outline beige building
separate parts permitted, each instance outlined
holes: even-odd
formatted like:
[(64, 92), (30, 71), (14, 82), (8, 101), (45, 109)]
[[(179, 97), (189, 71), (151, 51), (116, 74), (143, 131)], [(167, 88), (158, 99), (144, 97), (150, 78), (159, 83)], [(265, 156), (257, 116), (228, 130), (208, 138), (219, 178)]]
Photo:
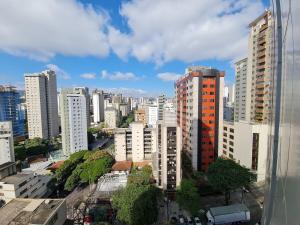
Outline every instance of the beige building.
[(251, 77), (247, 72), (247, 64), (248, 58), (243, 58), (245, 59), (240, 60), (235, 63), (235, 92), (234, 113), (234, 121), (238, 121), (243, 120), (250, 121), (250, 117), (251, 93), (251, 81), (252, 83)]
[(68, 156), (73, 153), (83, 150), (88, 150), (87, 130), (86, 101), (86, 96), (82, 93), (76, 89), (65, 89), (61, 91), (60, 96), (61, 123), (62, 131), (62, 144), (64, 155)]
[(257, 175), (257, 181), (261, 181), (265, 179), (265, 175), (267, 162), (268, 140), (268, 125), (264, 124), (255, 124), (244, 121), (234, 122), (230, 122), (224, 121), (223, 134), (222, 143), (222, 147), (219, 151), (219, 156), (227, 157), (233, 160), (239, 164), (248, 168)]
[(65, 223), (67, 216), (67, 212), (66, 201), (63, 199), (33, 199), (23, 198), (21, 199), (15, 199), (11, 201), (7, 204), (4, 207), (0, 208), (0, 224), (3, 225), (62, 225)]
[(10, 121), (6, 121), (4, 122), (0, 122), (0, 165), (1, 165), (8, 162), (13, 162), (15, 161), (14, 148), (13, 131), (12, 128), (12, 122)]
[(144, 128), (144, 124), (140, 122), (134, 122), (130, 124), (130, 128), (120, 128), (116, 129), (115, 134), (115, 154), (116, 161), (124, 161), (141, 162), (147, 160), (152, 160), (152, 153), (156, 151), (156, 143), (155, 130), (150, 128)]
[(182, 176), (181, 161), (182, 139), (181, 128), (177, 125), (176, 116), (176, 112), (168, 111), (164, 110), (162, 116), (164, 120), (159, 120), (156, 127), (157, 147), (155, 160), (154, 167), (154, 173), (157, 180), (158, 186), (164, 189), (170, 194), (175, 194), (177, 188), (180, 184)]
[(59, 134), (58, 121), (58, 113), (57, 94), (56, 75), (54, 71), (48, 70), (40, 73), (25, 74), (25, 90), (27, 110), (28, 126), (28, 131), (30, 139), (37, 137), (42, 138), (48, 138), (57, 136)]
[(112, 107), (107, 107), (109, 108), (106, 108), (104, 113), (105, 123), (108, 127), (109, 128), (117, 128), (117, 127), (119, 123), (119, 111), (116, 109)]
[(15, 198), (40, 198), (44, 196), (47, 192), (47, 183), (51, 180), (52, 176), (50, 175), (37, 175), (32, 172), (27, 172), (29, 173), (21, 172), (23, 173), (19, 173), (12, 175), (8, 176), (0, 180), (0, 199), (5, 200), (3, 201), (8, 202), (11, 200)]
[(135, 109), (134, 116), (135, 122), (142, 122), (145, 126), (146, 122), (146, 115), (145, 108), (140, 108), (136, 110)]
[(272, 19), (270, 11), (265, 11), (262, 15), (249, 24), (250, 32), (248, 51), (247, 71), (249, 79), (251, 76), (251, 97), (250, 120), (253, 122), (268, 123), (270, 117), (270, 113), (272, 96), (271, 62), (272, 58), (271, 56), (272, 50)]

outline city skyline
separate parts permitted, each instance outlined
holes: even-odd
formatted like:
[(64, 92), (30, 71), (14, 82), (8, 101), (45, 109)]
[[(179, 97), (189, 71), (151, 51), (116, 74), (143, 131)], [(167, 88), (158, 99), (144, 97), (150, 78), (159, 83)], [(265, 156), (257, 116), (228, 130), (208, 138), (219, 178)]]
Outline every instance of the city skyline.
[[(0, 72), (1, 83), (14, 85), (19, 89), (24, 89), (24, 74), (38, 72), (48, 69), (53, 69), (57, 72), (58, 88), (63, 88), (79, 86), (88, 86), (91, 90), (96, 88), (114, 92), (120, 92), (125, 95), (140, 96), (156, 96), (163, 94), (174, 97), (174, 82), (178, 77), (183, 75), (186, 67), (194, 65), (210, 66), (226, 72), (225, 83), (230, 84), (234, 82), (234, 62), (246, 56), (249, 31), (247, 25), (268, 7), (267, 1), (250, 1), (225, 3), (219, 0), (198, 2), (193, 0), (188, 4), (184, 4), (186, 8), (180, 9), (181, 3), (171, 4), (168, 0), (163, 4), (153, 4), (149, 1), (116, 2), (100, 2), (88, 0), (62, 2), (54, 1), (52, 5), (48, 2), (33, 7), (30, 2), (25, 7), (29, 9), (19, 13), (12, 12), (2, 20), (10, 26), (7, 33), (0, 32), (0, 36), (4, 40), (0, 46), (0, 58), (2, 65)], [(191, 14), (195, 13), (194, 8), (201, 12), (212, 4), (220, 4), (218, 8), (200, 18), (195, 19), (192, 15), (179, 19), (173, 14), (168, 11), (170, 6), (176, 13), (181, 13), (183, 9)], [(52, 25), (51, 17), (60, 18), (65, 15), (55, 7), (63, 6), (71, 11), (65, 17), (65, 21), (59, 29)], [(166, 20), (176, 24), (171, 26), (167, 22), (157, 25), (150, 25), (149, 21), (153, 20), (155, 15), (160, 16), (164, 8), (167, 10), (164, 15)], [(199, 26), (199, 32), (195, 32), (190, 36), (173, 39), (172, 34), (186, 33), (190, 29), (194, 29)], [(39, 18), (39, 24), (33, 20), (47, 9), (48, 15), (43, 18)], [(59, 41), (54, 37), (46, 36), (48, 30), (60, 35)], [(19, 26), (16, 21), (23, 17), (27, 19), (22, 22), (22, 29), (16, 30)], [(0, 3), (3, 7), (16, 4), (14, 1)], [(191, 47), (190, 40), (198, 40), (198, 46)], [(238, 21), (231, 26), (227, 26), (226, 20)], [(19, 32), (26, 32), (26, 40), (15, 37), (25, 33)], [(78, 26), (67, 29), (75, 20)], [(213, 37), (219, 35), (220, 31), (225, 40)], [(144, 17), (137, 21), (142, 9)], [(139, 33), (151, 35), (145, 39)], [(144, 27), (148, 27), (149, 31), (145, 31)], [(36, 46), (37, 36), (39, 44)], [(224, 29), (219, 27), (225, 24)], [(79, 47), (78, 40), (82, 41)], [(156, 13), (153, 16), (151, 10)], [(156, 43), (156, 37), (160, 40)], [(229, 49), (227, 43), (231, 43)], [(77, 35), (78, 31), (83, 34)]]

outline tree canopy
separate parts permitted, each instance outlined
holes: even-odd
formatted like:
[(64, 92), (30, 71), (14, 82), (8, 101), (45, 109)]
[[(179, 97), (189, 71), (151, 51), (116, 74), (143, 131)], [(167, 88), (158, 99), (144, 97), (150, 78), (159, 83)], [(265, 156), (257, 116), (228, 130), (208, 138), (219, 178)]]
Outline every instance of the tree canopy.
[(140, 169), (139, 169), (135, 167), (132, 169), (131, 173), (128, 177), (128, 182), (129, 184), (144, 185), (150, 184), (151, 179), (152, 175), (152, 170), (151, 166), (147, 165)]
[(156, 187), (152, 185), (143, 185), (129, 184), (127, 187), (114, 194), (112, 200), (112, 204), (114, 208), (118, 210), (117, 213), (117, 219), (123, 223), (127, 225), (148, 225), (152, 224), (157, 220), (158, 212), (158, 202), (162, 195), (161, 194), (160, 190)]
[(250, 185), (254, 178), (254, 174), (250, 172), (250, 170), (238, 164), (232, 160), (223, 158), (218, 158), (214, 163), (209, 166), (207, 173), (207, 177), (209, 182), (216, 190), (221, 191), (225, 193), (225, 201), (228, 205), (230, 198), (230, 191), (246, 186)]
[(196, 215), (198, 212), (200, 208), (200, 196), (197, 190), (195, 181), (191, 179), (183, 179), (181, 182), (180, 186), (177, 190), (176, 197), (176, 202), (184, 209), (188, 211), (193, 215)]

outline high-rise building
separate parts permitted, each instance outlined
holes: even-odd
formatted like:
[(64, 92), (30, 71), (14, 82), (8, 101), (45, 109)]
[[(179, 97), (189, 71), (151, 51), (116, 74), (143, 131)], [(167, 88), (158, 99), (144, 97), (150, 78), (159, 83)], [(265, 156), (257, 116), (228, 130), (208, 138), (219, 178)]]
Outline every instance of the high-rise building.
[(117, 161), (124, 161), (141, 162), (147, 160), (152, 160), (152, 153), (156, 151), (156, 139), (155, 130), (152, 128), (145, 128), (143, 123), (139, 122), (132, 122), (130, 128), (118, 128), (115, 133), (115, 157)]
[(168, 194), (175, 194), (176, 190), (176, 187), (180, 185), (182, 175), (181, 168), (181, 157), (182, 141), (181, 128), (177, 124), (175, 111), (169, 111), (165, 109), (163, 113), (163, 118), (165, 119), (157, 121), (156, 132), (157, 138), (156, 145), (157, 143), (156, 158), (156, 169), (157, 184), (165, 190), (166, 190)]
[(242, 120), (246, 121), (250, 121), (250, 116), (251, 94), (251, 75), (250, 77), (247, 71), (247, 64), (248, 58), (243, 58), (245, 59), (240, 60), (235, 63), (235, 86), (236, 86), (235, 90), (234, 117), (234, 121), (238, 121)]
[(86, 87), (74, 87), (74, 90), (76, 93), (84, 95), (86, 100), (86, 115), (87, 123), (87, 127), (90, 127), (90, 98), (89, 89)]
[(0, 165), (4, 164), (8, 162), (15, 162), (14, 147), (13, 132), (12, 123), (11, 121), (7, 121), (5, 122), (0, 122)]
[(61, 121), (62, 133), (62, 145), (64, 153), (67, 156), (75, 152), (88, 149), (87, 133), (86, 98), (85, 94), (81, 93), (76, 89), (65, 89), (61, 91), (60, 98)]
[(24, 123), (25, 118), (23, 116), (21, 106), (21, 102), (20, 95), (13, 86), (4, 86), (0, 85), (0, 121), (12, 121), (13, 133), (15, 137), (24, 135), (24, 128), (25, 124)]
[(145, 108), (140, 108), (136, 110), (135, 109), (134, 116), (135, 122), (142, 122), (145, 126), (146, 122), (146, 115)]
[(162, 95), (157, 98), (158, 114), (158, 120), (163, 120), (163, 117), (164, 105), (166, 101), (166, 96), (164, 95)]
[(177, 122), (182, 130), (182, 136), (183, 150), (192, 161), (192, 165), (195, 170), (206, 170), (210, 164), (214, 161), (218, 153), (218, 146), (221, 144), (218, 137), (221, 137), (223, 125), (223, 101), (224, 73), (212, 68), (199, 66), (193, 66), (188, 69), (185, 75), (177, 80), (175, 84), (177, 105)]
[(266, 11), (251, 23), (249, 25), (250, 31), (249, 44), (248, 48), (249, 50), (248, 54), (247, 71), (249, 77), (251, 77), (251, 98), (250, 119), (252, 122), (267, 123), (270, 119), (272, 96), (272, 89), (271, 64), (272, 59), (271, 55), (272, 51), (272, 19), (270, 11)]
[(150, 105), (152, 106), (147, 106), (146, 109), (146, 122), (149, 127), (155, 127), (158, 119), (158, 107), (156, 106)]
[(105, 117), (105, 124), (110, 128), (117, 128), (117, 127), (119, 124), (119, 111), (116, 109), (112, 107), (108, 107), (107, 109), (106, 107), (104, 114), (105, 114), (104, 119)]
[(121, 103), (119, 106), (120, 111), (120, 115), (123, 117), (124, 117), (128, 116), (129, 112), (129, 108), (127, 103)]
[(36, 137), (43, 138), (48, 138), (57, 136), (59, 134), (58, 119), (57, 91), (56, 80), (56, 75), (54, 71), (48, 70), (40, 73), (25, 74), (25, 90), (27, 109), (28, 126), (29, 138), (31, 139)]
[(105, 92), (96, 90), (92, 93), (93, 105), (93, 113), (94, 123), (99, 123), (104, 121), (104, 93)]

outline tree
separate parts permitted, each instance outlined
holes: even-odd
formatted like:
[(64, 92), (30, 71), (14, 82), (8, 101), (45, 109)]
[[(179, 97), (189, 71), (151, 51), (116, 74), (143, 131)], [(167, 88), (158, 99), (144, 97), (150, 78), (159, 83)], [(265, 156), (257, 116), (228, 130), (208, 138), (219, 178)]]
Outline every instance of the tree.
[(26, 159), (26, 150), (24, 146), (25, 145), (16, 145), (18, 146), (14, 146), (14, 148), (15, 156), (16, 160), (20, 160), (22, 161)]
[(152, 170), (151, 166), (147, 166), (149, 165), (145, 166), (140, 170), (136, 168), (133, 168), (130, 175), (128, 177), (128, 182), (129, 184), (142, 185), (146, 185), (150, 184), (150, 182), (152, 174)]
[(80, 175), (82, 171), (82, 167), (81, 165), (83, 164), (79, 164), (69, 177), (67, 179), (64, 185), (64, 189), (68, 191), (72, 191), (77, 186), (80, 181)]
[(92, 160), (88, 160), (84, 163), (82, 165), (82, 171), (80, 175), (80, 177), (81, 181), (86, 182), (96, 182), (99, 177), (110, 171), (112, 165), (114, 161), (114, 159), (109, 155), (108, 155), (103, 156), (103, 157), (93, 161)]
[(230, 196), (230, 192), (236, 189), (249, 185), (253, 182), (254, 178), (254, 174), (250, 172), (250, 170), (238, 164), (232, 160), (223, 158), (218, 158), (214, 163), (209, 166), (207, 173), (207, 177), (209, 182), (216, 190), (224, 192), (225, 196), (225, 202), (227, 206), (229, 204)]
[(114, 194), (112, 198), (112, 202), (113, 208), (117, 209), (117, 219), (121, 221), (123, 224), (130, 225), (148, 225), (152, 224), (157, 221), (158, 213), (158, 202), (162, 196), (161, 192), (157, 187), (150, 185), (138, 185), (130, 184), (125, 188)]
[(188, 211), (193, 215), (196, 215), (198, 212), (200, 208), (200, 196), (197, 190), (195, 181), (191, 179), (183, 179), (181, 182), (180, 186), (177, 190), (176, 197), (176, 202), (184, 209)]

